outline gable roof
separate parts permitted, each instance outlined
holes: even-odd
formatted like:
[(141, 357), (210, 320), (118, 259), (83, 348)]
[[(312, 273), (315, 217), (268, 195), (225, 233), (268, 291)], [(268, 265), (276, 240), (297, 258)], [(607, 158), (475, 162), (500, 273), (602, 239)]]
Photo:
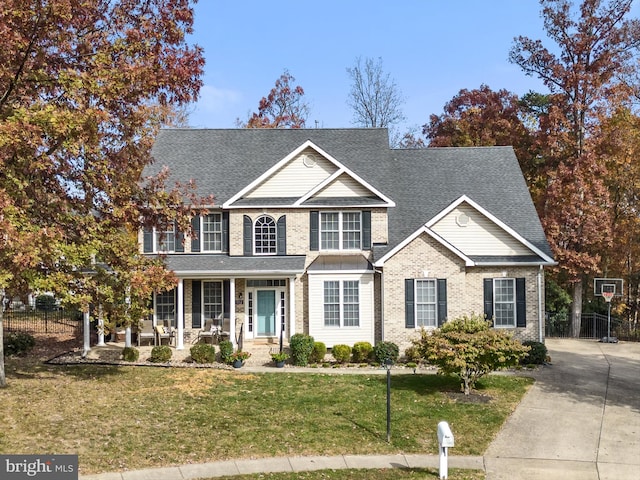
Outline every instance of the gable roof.
[(160, 131), (152, 151), (156, 162), (145, 169), (143, 175), (157, 174), (166, 164), (172, 173), (168, 182), (196, 180), (198, 195), (214, 194), (217, 206), (224, 204), (306, 143), (312, 144), (345, 167), (351, 174), (395, 203), (388, 211), (389, 243), (384, 245), (374, 245), (374, 258), (379, 259), (463, 196), (467, 196), (507, 227), (550, 259), (552, 255), (512, 147), (448, 147), (417, 149), (389, 149), (387, 129), (165, 129)]

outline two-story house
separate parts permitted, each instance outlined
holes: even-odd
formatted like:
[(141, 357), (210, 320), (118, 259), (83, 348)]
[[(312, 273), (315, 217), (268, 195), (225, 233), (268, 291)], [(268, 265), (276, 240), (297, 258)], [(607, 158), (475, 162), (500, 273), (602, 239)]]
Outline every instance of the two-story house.
[(515, 156), (511, 147), (437, 148), (401, 150), (389, 148), (387, 129), (169, 129), (160, 131), (152, 151), (155, 161), (143, 174), (155, 174), (166, 165), (171, 171), (171, 181), (196, 181), (198, 194), (216, 196), (207, 215), (193, 217), (193, 238), (174, 231), (165, 232), (164, 242), (156, 231), (140, 232), (140, 245), (145, 253), (166, 255), (166, 264), (180, 279), (176, 290), (154, 294), (154, 319), (177, 328), (177, 349), (193, 341), (208, 319), (216, 319), (234, 342), (241, 337), (246, 350), (252, 342), (286, 340), (296, 333), (306, 333), (329, 346), (362, 342), (392, 341), (405, 349), (421, 327), (432, 328), (463, 314), (484, 312), (497, 328), (511, 330), (518, 339), (543, 340), (544, 266), (555, 264)]

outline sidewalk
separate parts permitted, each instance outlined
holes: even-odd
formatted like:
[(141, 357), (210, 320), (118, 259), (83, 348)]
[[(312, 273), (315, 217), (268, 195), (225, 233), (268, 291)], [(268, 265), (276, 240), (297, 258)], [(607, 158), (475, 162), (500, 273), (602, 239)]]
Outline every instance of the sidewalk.
[[(546, 344), (553, 363), (535, 372), (536, 382), (504, 426), (483, 457), (449, 456), (449, 468), (485, 469), (487, 480), (640, 480), (640, 343), (601, 344), (594, 340), (566, 340), (548, 339)], [(288, 457), (251, 460), (237, 460), (134, 471), (81, 476), (80, 480), (178, 480), (253, 473), (284, 472), (353, 468), (439, 468), (438, 455), (399, 455), (365, 456), (344, 455), (332, 457)]]

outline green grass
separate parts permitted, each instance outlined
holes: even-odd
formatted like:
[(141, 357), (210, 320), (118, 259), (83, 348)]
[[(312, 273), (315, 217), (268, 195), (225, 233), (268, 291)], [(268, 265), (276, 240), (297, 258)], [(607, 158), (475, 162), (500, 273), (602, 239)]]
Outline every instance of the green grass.
[(455, 437), (454, 455), (481, 455), (531, 383), (531, 379), (509, 376), (491, 376), (481, 380), (473, 402), (467, 402), (459, 393), (459, 384), (455, 379), (431, 375), (394, 374), (392, 378), (392, 398), (391, 443), (386, 443), (386, 379), (384, 375), (336, 375), (323, 372), (308, 374), (282, 372), (263, 374), (207, 369), (180, 369), (144, 367), (108, 367), (91, 365), (58, 367), (26, 362), (22, 359), (7, 359), (8, 388), (0, 390), (0, 452), (28, 454), (57, 453), (79, 453), (81, 474), (144, 468), (250, 457), (254, 458), (293, 455), (317, 455), (413, 453), (437, 454), (436, 426), (439, 421), (448, 420)]

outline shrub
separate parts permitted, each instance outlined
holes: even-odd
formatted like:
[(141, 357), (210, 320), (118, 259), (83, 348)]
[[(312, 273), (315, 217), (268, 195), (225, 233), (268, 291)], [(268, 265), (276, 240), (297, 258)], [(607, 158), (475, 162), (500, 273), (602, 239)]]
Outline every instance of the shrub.
[(520, 361), (521, 364), (530, 364), (541, 365), (545, 363), (547, 356), (548, 351), (546, 347), (543, 343), (536, 341), (524, 341), (522, 346), (527, 346), (531, 348)]
[(194, 362), (201, 364), (207, 364), (215, 362), (216, 355), (216, 351), (214, 346), (209, 344), (198, 344), (191, 347), (190, 350), (191, 357)]
[(6, 334), (3, 339), (4, 356), (18, 355), (27, 352), (35, 346), (35, 339), (31, 334), (20, 332)]
[(220, 362), (227, 364), (231, 363), (231, 357), (234, 350), (232, 342), (229, 340), (224, 340), (219, 343), (220, 355)]
[(134, 362), (138, 361), (139, 357), (139, 350), (133, 347), (124, 347), (122, 352), (123, 360), (129, 362)]
[(46, 294), (42, 294), (37, 296), (35, 302), (36, 310), (41, 311), (53, 311), (56, 306), (56, 301), (53, 295)]
[(421, 360), (421, 356), (419, 351), (417, 347), (415, 346), (411, 346), (407, 348), (406, 347), (404, 354), (405, 357), (407, 362), (410, 362), (417, 363)]
[(325, 343), (321, 342), (314, 342), (313, 349), (309, 359), (313, 363), (322, 363), (327, 352), (327, 348)]
[(439, 367), (438, 374), (455, 375), (461, 379), (461, 386), (465, 395), (469, 395), (471, 390), (479, 378), (493, 371), (517, 365), (522, 357), (527, 353), (528, 347), (523, 346), (519, 341), (512, 339), (509, 333), (491, 327), (491, 322), (487, 321), (480, 315), (472, 315), (471, 317), (463, 316), (446, 322), (442, 327), (430, 333), (422, 328), (421, 337), (413, 342), (423, 358), (432, 364)]
[(291, 336), (289, 344), (290, 344), (291, 355), (293, 364), (297, 366), (304, 366), (308, 365), (310, 356), (314, 347), (314, 340), (311, 336), (303, 334), (295, 334)]
[(392, 342), (384, 341), (375, 345), (373, 352), (374, 357), (379, 364), (384, 364), (386, 360), (390, 360), (395, 363), (398, 359), (399, 355), (399, 346)]
[(172, 351), (170, 347), (166, 345), (157, 345), (159, 346), (154, 346), (151, 352), (151, 356), (149, 360), (155, 363), (160, 363), (167, 362), (171, 359)]
[(332, 346), (332, 354), (335, 360), (339, 363), (347, 363), (351, 356), (352, 349), (349, 345), (340, 344)]
[(353, 345), (352, 352), (353, 360), (355, 363), (359, 363), (368, 361), (373, 351), (373, 346), (368, 342), (357, 342)]

